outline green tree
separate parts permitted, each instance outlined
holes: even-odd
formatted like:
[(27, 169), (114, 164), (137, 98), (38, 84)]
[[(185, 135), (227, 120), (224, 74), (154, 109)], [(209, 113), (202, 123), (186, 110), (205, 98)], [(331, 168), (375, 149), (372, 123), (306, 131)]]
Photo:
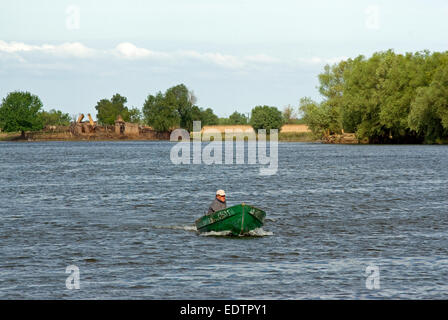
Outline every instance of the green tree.
[(25, 131), (30, 131), (39, 130), (43, 128), (42, 120), (39, 116), (39, 112), (42, 107), (42, 103), (39, 97), (28, 92), (15, 91), (8, 94), (3, 100), (0, 109), (0, 126), (4, 132), (15, 132), (20, 131), (22, 138), (25, 138)]
[(233, 123), (231, 123), (229, 118), (225, 118), (226, 117), (222, 118), (218, 118), (218, 125), (230, 125)]
[(122, 96), (119, 94), (115, 94), (111, 100), (107, 99), (103, 99), (99, 101), (95, 107), (97, 111), (97, 119), (100, 124), (109, 125), (114, 124), (118, 116), (121, 115), (124, 121), (130, 121), (130, 116), (129, 111), (125, 104), (127, 102), (127, 98)]
[(314, 132), (324, 134), (331, 132), (337, 132), (343, 129), (348, 132), (355, 132), (359, 138), (368, 138), (370, 143), (402, 142), (411, 143), (425, 141), (429, 143), (446, 140), (446, 125), (448, 121), (448, 106), (445, 102), (448, 98), (446, 90), (447, 84), (448, 52), (439, 53), (426, 51), (414, 53), (396, 54), (391, 50), (374, 53), (369, 59), (362, 56), (338, 63), (332, 66), (325, 66), (324, 72), (319, 75), (320, 86), (319, 91), (324, 98), (323, 102), (319, 104), (309, 101), (302, 101), (301, 111), (304, 112), (304, 119)]
[(319, 104), (311, 99), (306, 97), (300, 100), (299, 109), (303, 114), (303, 118), (302, 118), (316, 137), (320, 137), (329, 133), (334, 132), (337, 126), (337, 120), (336, 122), (337, 115), (333, 114), (334, 109), (330, 107), (328, 103), (323, 103)]
[(140, 109), (134, 107), (129, 110), (129, 122), (134, 123), (141, 123), (143, 119), (143, 115)]
[(63, 113), (59, 110), (52, 109), (49, 111), (42, 111), (38, 114), (41, 119), (43, 126), (67, 126), (71, 123), (71, 118), (69, 114), (67, 113)]
[(448, 135), (448, 65), (444, 65), (439, 68), (435, 74), (433, 82), (427, 87), (418, 88), (415, 100), (411, 103), (411, 110), (408, 117), (409, 126), (419, 134), (423, 135), (426, 143), (432, 143), (441, 142), (447, 139)]
[(188, 90), (188, 88), (183, 84), (181, 84), (170, 88), (166, 90), (164, 97), (166, 105), (173, 107), (177, 110), (180, 120), (180, 127), (185, 129), (191, 132), (193, 128), (192, 109), (197, 100), (193, 92)]
[(428, 86), (431, 79), (426, 76), (427, 72), (427, 62), (430, 54), (426, 52), (416, 54), (408, 53), (404, 55), (394, 53), (390, 50), (382, 54), (381, 60), (376, 71), (376, 76), (378, 80), (377, 92), (380, 106), (379, 119), (380, 124), (384, 127), (389, 139), (396, 141), (403, 139), (408, 139), (414, 135), (409, 126), (408, 119), (411, 104), (415, 99), (418, 88)]
[(192, 129), (193, 124), (192, 122), (195, 121), (201, 121), (201, 126), (211, 125), (215, 125), (218, 124), (219, 119), (218, 118), (213, 112), (214, 111), (210, 108), (204, 109), (194, 105), (191, 109), (189, 117), (191, 120), (191, 123), (187, 123), (186, 127)]
[(201, 121), (201, 124), (204, 125), (202, 122), (203, 120), (203, 109), (195, 105), (196, 106), (192, 106), (191, 111), (191, 120), (194, 121)]
[(217, 125), (218, 123), (218, 117), (216, 116), (211, 108), (208, 108), (204, 110), (201, 110), (201, 122), (202, 126), (209, 125)]
[(379, 118), (380, 108), (380, 102), (377, 89), (379, 82), (376, 73), (379, 64), (382, 58), (380, 54), (375, 54), (371, 59), (366, 60), (364, 56), (360, 56), (353, 60), (349, 68), (344, 72), (343, 87), (343, 94), (340, 103), (339, 113), (341, 118), (343, 129), (348, 132), (356, 132), (361, 139), (365, 137), (372, 138), (385, 136), (387, 133)]
[[(191, 132), (193, 128), (193, 120), (202, 120), (203, 117), (206, 117), (206, 121), (215, 121), (215, 120), (207, 117), (212, 115), (206, 109), (205, 111), (194, 105), (197, 100), (193, 92), (189, 90), (184, 84), (180, 84), (166, 90), (164, 94), (160, 92), (155, 96), (149, 95), (144, 107), (143, 108), (143, 113), (146, 123), (154, 127), (165, 128), (162, 131), (179, 126), (190, 131)], [(152, 114), (155, 112), (160, 112), (168, 118), (164, 121), (160, 115)]]
[(191, 132), (193, 129), (193, 121), (201, 121), (201, 125), (211, 125), (218, 124), (219, 119), (213, 112), (212, 108), (203, 109), (195, 105), (197, 99), (192, 91), (189, 90), (183, 83), (168, 89), (163, 93), (159, 92), (156, 96), (149, 95), (147, 100), (143, 108), (143, 113), (146, 123), (160, 131), (166, 131), (179, 126)]
[(267, 132), (272, 129), (280, 129), (283, 124), (283, 120), (282, 113), (275, 107), (269, 107), (271, 106), (257, 106), (252, 109), (250, 123), (255, 130), (266, 129)]
[(344, 93), (345, 83), (344, 75), (346, 74), (346, 70), (350, 70), (353, 62), (350, 58), (348, 61), (342, 61), (339, 63), (332, 66), (326, 65), (324, 68), (324, 72), (318, 76), (319, 82), (320, 82), (319, 91), (325, 99), (325, 107), (331, 115), (331, 123), (328, 123), (328, 129), (332, 128), (333, 131), (340, 131), (343, 127), (343, 108), (345, 104), (343, 93)]
[(284, 108), (282, 113), (284, 121), (285, 124), (289, 124), (294, 123), (294, 122), (297, 118), (297, 115), (294, 109), (291, 105), (288, 105), (288, 106)]
[(143, 106), (143, 112), (144, 118), (146, 123), (151, 126), (154, 130), (162, 132), (167, 131), (179, 126), (180, 121), (180, 117), (177, 109), (174, 104), (167, 103), (164, 95), (160, 91), (154, 96), (149, 94)]
[(229, 123), (227, 124), (234, 125), (245, 125), (248, 123), (246, 115), (242, 114), (244, 113), (239, 113), (236, 111), (230, 115), (228, 119), (229, 119)]

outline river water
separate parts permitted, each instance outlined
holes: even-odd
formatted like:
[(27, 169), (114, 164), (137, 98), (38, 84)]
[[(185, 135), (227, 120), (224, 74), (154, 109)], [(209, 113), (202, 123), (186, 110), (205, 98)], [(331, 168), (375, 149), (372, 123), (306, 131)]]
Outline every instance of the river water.
[[(277, 175), (265, 176), (259, 174), (259, 165), (174, 165), (170, 159), (170, 151), (174, 144), (169, 142), (74, 142), (0, 143), (0, 299), (314, 299), (448, 299), (448, 169), (448, 146), (355, 146), (294, 143), (279, 143)], [(217, 189), (226, 189), (228, 206), (244, 202), (261, 208), (267, 212), (267, 221), (257, 236), (245, 237), (203, 236), (196, 233), (194, 223), (207, 209)], [(68, 290), (66, 267), (72, 265), (79, 269), (80, 289)]]

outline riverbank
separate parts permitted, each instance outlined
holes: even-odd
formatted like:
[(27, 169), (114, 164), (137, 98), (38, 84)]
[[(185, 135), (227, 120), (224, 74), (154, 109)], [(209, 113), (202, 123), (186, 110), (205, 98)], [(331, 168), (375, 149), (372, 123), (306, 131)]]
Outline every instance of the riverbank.
[(366, 140), (360, 141), (354, 133), (343, 133), (341, 134), (335, 134), (326, 136), (322, 138), (322, 143), (327, 144), (361, 144), (359, 143), (365, 144), (369, 142)]
[[(134, 136), (97, 136), (93, 135), (87, 136), (74, 136), (69, 134), (63, 134), (59, 133), (55, 134), (47, 133), (33, 133), (33, 135), (26, 134), (25, 140), (21, 137), (20, 133), (0, 133), (0, 142), (32, 142), (55, 141), (167, 141), (170, 139), (162, 139)], [(279, 133), (278, 138), (280, 142), (321, 142), (321, 140), (314, 138), (312, 134), (308, 133), (294, 133), (289, 132), (285, 133)], [(265, 138), (269, 141), (269, 135)]]
[[(130, 124), (125, 124), (124, 128), (113, 126), (92, 126), (86, 123), (71, 125), (73, 126), (47, 128), (40, 131), (32, 132), (27, 132), (24, 140), (20, 132), (12, 133), (0, 133), (0, 141), (14, 141), (19, 142), (34, 141), (38, 142), (43, 141), (119, 141), (123, 140), (132, 141), (166, 141), (170, 139), (170, 132), (157, 132), (148, 127), (141, 127), (131, 128)], [(316, 139), (306, 125), (284, 125), (280, 131), (278, 137), (279, 141), (284, 142), (320, 142), (320, 140)], [(225, 139), (225, 130), (241, 130), (244, 132), (255, 133), (252, 127), (248, 125), (233, 125), (231, 126), (206, 126), (202, 129), (202, 133), (207, 130), (216, 130), (222, 133), (222, 139)], [(267, 139), (270, 139), (268, 134)]]

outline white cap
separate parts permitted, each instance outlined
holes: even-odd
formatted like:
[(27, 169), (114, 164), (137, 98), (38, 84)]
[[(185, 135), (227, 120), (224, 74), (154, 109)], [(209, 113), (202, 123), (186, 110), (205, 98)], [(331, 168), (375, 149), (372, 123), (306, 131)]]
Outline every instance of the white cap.
[(223, 190), (217, 190), (216, 193), (216, 195), (225, 196), (225, 191)]

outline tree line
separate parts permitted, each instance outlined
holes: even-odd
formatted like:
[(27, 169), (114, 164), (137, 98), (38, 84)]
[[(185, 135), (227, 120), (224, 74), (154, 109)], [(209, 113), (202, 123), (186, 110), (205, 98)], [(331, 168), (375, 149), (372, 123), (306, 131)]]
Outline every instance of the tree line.
[(361, 55), (354, 59), (348, 59), (332, 66), (327, 65), (319, 76), (319, 92), (325, 98), (320, 104), (308, 98), (302, 98), (300, 102), (300, 110), (303, 114), (303, 119), (317, 136), (346, 132), (356, 133), (358, 138), (367, 140), (371, 143), (446, 143), (448, 139), (448, 52), (443, 53), (426, 51), (414, 53), (397, 54), (391, 50), (383, 52), (378, 52), (367, 58)]
[[(138, 123), (151, 126), (154, 130), (162, 132), (172, 130), (176, 128), (183, 128), (191, 132), (193, 128), (193, 121), (201, 121), (202, 126), (207, 125), (251, 125), (255, 130), (262, 129), (280, 129), (283, 124), (298, 121), (293, 107), (289, 106), (284, 109), (283, 113), (276, 107), (263, 105), (254, 107), (249, 116), (236, 111), (227, 118), (219, 118), (211, 108), (201, 108), (196, 105), (197, 99), (193, 92), (183, 84), (179, 84), (168, 89), (164, 92), (158, 92), (153, 95), (148, 95), (141, 110), (135, 107), (128, 108), (127, 103), (127, 98), (117, 93), (110, 99), (100, 99), (95, 106), (97, 122), (101, 125), (113, 125), (119, 115), (127, 122)], [(25, 131), (37, 131), (47, 126), (68, 126), (72, 121), (76, 121), (75, 116), (71, 117), (66, 113), (56, 110), (44, 111), (42, 102), (39, 97), (28, 92), (16, 91), (8, 94), (2, 101), (0, 108), (0, 128), (6, 132), (21, 132), (24, 138)]]
[(135, 108), (130, 110), (125, 106), (126, 98), (117, 94), (113, 96), (111, 100), (102, 100), (97, 104), (96, 108), (98, 112), (97, 118), (100, 123), (107, 124), (112, 124), (118, 115), (122, 115), (124, 121), (137, 122), (151, 126), (155, 131), (169, 131), (175, 128), (183, 128), (191, 132), (193, 128), (193, 121), (201, 121), (201, 126), (210, 125), (243, 125), (250, 124), (256, 129), (262, 128), (269, 129), (279, 129), (286, 122), (283, 115), (276, 107), (266, 106), (257, 106), (253, 108), (250, 117), (236, 111), (227, 118), (220, 118), (215, 114), (211, 108), (202, 108), (196, 105), (197, 99), (193, 91), (189, 90), (184, 84), (180, 84), (167, 89), (164, 93), (160, 91), (153, 95), (148, 95), (144, 103), (141, 111)]

